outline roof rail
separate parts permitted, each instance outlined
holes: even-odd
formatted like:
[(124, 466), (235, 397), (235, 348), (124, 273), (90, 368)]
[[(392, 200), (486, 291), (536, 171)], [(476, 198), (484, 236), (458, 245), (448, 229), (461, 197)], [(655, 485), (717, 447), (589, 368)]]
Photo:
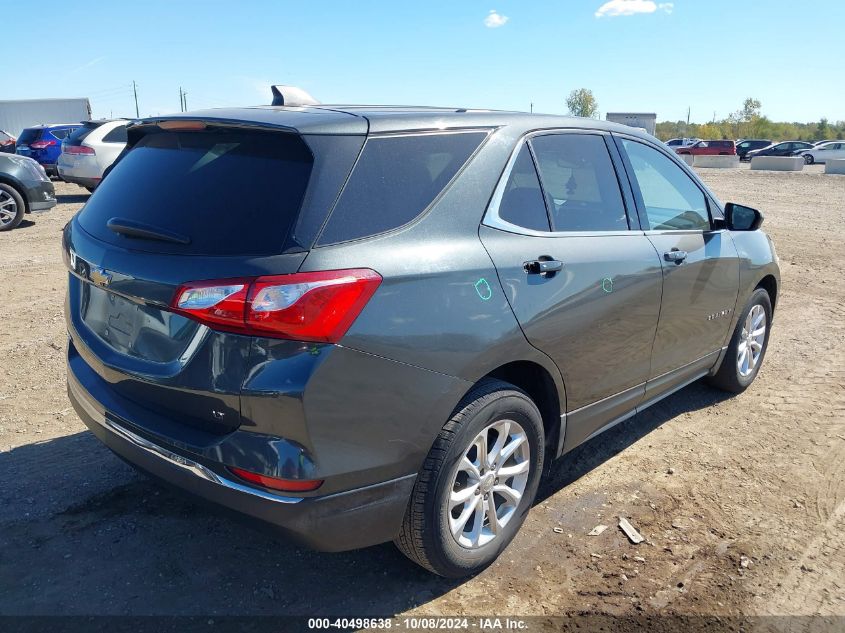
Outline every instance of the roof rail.
[(273, 98), (271, 106), (295, 106), (318, 105), (321, 103), (312, 97), (309, 93), (299, 87), (286, 85), (271, 85), (271, 89)]

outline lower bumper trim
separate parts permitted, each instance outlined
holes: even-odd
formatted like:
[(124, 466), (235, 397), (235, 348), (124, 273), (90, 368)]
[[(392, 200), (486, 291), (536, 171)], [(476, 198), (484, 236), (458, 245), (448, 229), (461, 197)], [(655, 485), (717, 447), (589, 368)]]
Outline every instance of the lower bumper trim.
[(223, 477), (200, 464), (181, 455), (177, 454), (142, 437), (106, 417), (103, 423), (108, 429), (147, 452), (176, 466), (196, 476), (221, 486), (270, 501), (288, 504), (299, 503), (303, 498), (281, 496), (243, 485)]
[(46, 211), (56, 206), (58, 201), (55, 199), (51, 199), (51, 200), (39, 202), (33, 202), (29, 203), (29, 207), (30, 211), (35, 212)]

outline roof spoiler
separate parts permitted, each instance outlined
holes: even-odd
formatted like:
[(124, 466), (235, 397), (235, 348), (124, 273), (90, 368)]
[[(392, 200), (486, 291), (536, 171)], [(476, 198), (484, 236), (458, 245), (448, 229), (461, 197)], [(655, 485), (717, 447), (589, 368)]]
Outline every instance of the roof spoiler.
[(271, 89), (273, 97), (271, 106), (297, 106), (318, 105), (321, 103), (312, 97), (309, 93), (299, 87), (286, 85), (271, 85)]

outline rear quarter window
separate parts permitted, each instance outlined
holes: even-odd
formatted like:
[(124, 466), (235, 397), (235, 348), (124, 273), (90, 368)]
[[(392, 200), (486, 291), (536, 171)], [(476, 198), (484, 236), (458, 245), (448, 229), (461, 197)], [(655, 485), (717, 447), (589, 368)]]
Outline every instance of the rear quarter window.
[[(78, 221), (85, 231), (106, 242), (135, 250), (190, 255), (272, 255), (281, 253), (287, 236), (297, 218), (313, 165), (313, 157), (301, 137), (289, 133), (212, 130), (185, 132), (153, 132), (143, 136), (115, 166), (79, 214)], [(113, 217), (141, 223), (190, 238), (188, 245), (128, 237), (116, 234), (106, 226)]]
[(50, 133), (54, 138), (58, 140), (62, 140), (69, 136), (69, 135), (78, 128), (62, 128), (60, 129), (51, 130)]
[(82, 127), (78, 128), (68, 135), (67, 140), (69, 145), (80, 145), (85, 138), (95, 129), (101, 125), (96, 123), (85, 123)]
[(102, 140), (108, 143), (126, 143), (128, 139), (127, 136), (127, 124), (121, 124), (105, 134)]
[(333, 244), (376, 235), (408, 224), (423, 213), (463, 166), (487, 136), (487, 132), (451, 132), (445, 133), (400, 135), (369, 138), (331, 215), (317, 242), (318, 246)]

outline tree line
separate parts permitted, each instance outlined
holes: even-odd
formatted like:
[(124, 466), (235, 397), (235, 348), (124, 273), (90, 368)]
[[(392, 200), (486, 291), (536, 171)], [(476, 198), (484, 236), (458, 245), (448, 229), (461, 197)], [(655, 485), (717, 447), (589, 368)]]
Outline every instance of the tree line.
[[(829, 139), (845, 140), (845, 121), (830, 122), (827, 118), (822, 118), (817, 122), (776, 122), (763, 115), (761, 102), (753, 98), (746, 98), (741, 108), (723, 119), (701, 124), (687, 122), (682, 120), (674, 122), (666, 121), (657, 123), (655, 135), (662, 140), (683, 137), (695, 137), (705, 139), (729, 139), (752, 138), (769, 139), (775, 142), (786, 140), (798, 140), (813, 141)], [(597, 100), (590, 89), (580, 88), (571, 92), (566, 101), (567, 109), (571, 115), (599, 118), (600, 114)]]

